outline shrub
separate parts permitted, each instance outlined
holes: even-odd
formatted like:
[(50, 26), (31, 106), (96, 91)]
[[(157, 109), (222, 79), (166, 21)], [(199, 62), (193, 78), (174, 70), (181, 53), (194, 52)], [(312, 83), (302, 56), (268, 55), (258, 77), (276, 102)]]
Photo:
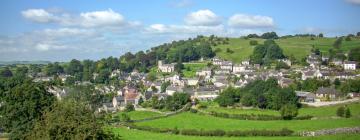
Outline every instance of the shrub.
[(338, 108), (336, 112), (337, 116), (342, 117), (344, 117), (345, 109), (346, 108), (342, 106)]
[(351, 113), (349, 108), (346, 108), (345, 113), (345, 118), (347, 118), (351, 117)]
[(288, 104), (284, 105), (282, 108), (281, 106), (280, 113), (281, 115), (284, 120), (290, 120), (298, 115), (298, 110), (296, 106), (292, 104)]
[(125, 107), (125, 111), (124, 109), (125, 112), (130, 112), (135, 110), (134, 105), (130, 103), (127, 103)]
[(190, 109), (190, 112), (192, 113), (196, 113), (199, 112), (195, 109)]

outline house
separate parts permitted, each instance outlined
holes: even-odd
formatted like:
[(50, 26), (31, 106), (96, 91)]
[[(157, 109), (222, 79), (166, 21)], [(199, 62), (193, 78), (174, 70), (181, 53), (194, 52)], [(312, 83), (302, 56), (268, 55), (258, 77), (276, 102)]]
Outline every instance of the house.
[(185, 81), (187, 81), (187, 85), (191, 86), (195, 86), (199, 83), (199, 79), (197, 78), (190, 78)]
[(113, 108), (114, 106), (117, 110), (120, 106), (125, 106), (125, 103), (124, 96), (114, 96), (112, 100)]
[(99, 108), (98, 107), (98, 112), (103, 112), (101, 111), (110, 112), (114, 112), (118, 109), (114, 107), (112, 102), (106, 102), (108, 103), (103, 103), (103, 106)]
[(170, 86), (167, 87), (165, 93), (166, 91), (166, 94), (171, 96), (176, 92), (182, 92), (183, 91), (180, 87), (176, 86), (172, 86), (174, 85)]
[(162, 64), (164, 63), (160, 60), (159, 62), (158, 60), (158, 70), (161, 72), (165, 72), (170, 73), (168, 72), (173, 72), (175, 68), (175, 64)]
[(220, 59), (216, 57), (212, 59), (213, 65), (221, 65), (223, 61), (223, 60)]
[(240, 63), (243, 65), (250, 65), (250, 61), (248, 60), (244, 60)]
[(355, 93), (351, 92), (353, 93), (348, 93), (348, 96), (352, 98), (356, 98), (360, 97), (360, 93)]
[(211, 68), (206, 68), (204, 69), (203, 69), (199, 71), (196, 72), (196, 76), (202, 76), (206, 77), (207, 76), (211, 76), (212, 73)]
[(301, 71), (302, 75), (302, 78), (300, 79), (305, 80), (309, 78), (313, 78), (317, 75), (315, 75), (316, 71), (314, 70), (308, 70), (304, 71)]
[(195, 99), (197, 99), (203, 101), (208, 101), (213, 100), (218, 96), (219, 90), (219, 89), (213, 86), (208, 86), (204, 87), (200, 87), (195, 91), (193, 96), (190, 98)]
[(334, 65), (338, 66), (342, 66), (343, 65), (343, 61), (339, 59), (334, 59), (331, 63)]
[(246, 71), (246, 66), (245, 65), (235, 64), (233, 67), (233, 73), (247, 72)]
[(290, 60), (288, 59), (280, 59), (277, 61), (282, 62), (283, 62), (289, 66), (293, 65), (292, 64)]
[(356, 65), (358, 64), (354, 61), (345, 61), (343, 64), (344, 71), (345, 70), (356, 70)]
[(316, 92), (316, 97), (327, 100), (327, 99), (334, 100), (337, 98), (339, 98), (341, 94), (335, 89), (334, 88), (326, 87), (320, 87)]
[(293, 83), (293, 79), (287, 78), (280, 78), (280, 80), (278, 80), (278, 84), (282, 87), (285, 88), (283, 87), (288, 87), (289, 85)]
[(302, 102), (315, 102), (316, 95), (310, 92), (299, 91), (295, 91), (296, 95), (297, 96), (299, 101)]
[(127, 88), (126, 90), (125, 88), (124, 97), (125, 104), (129, 104), (128, 103), (136, 105), (138, 104), (138, 102), (140, 95), (136, 89), (131, 88)]
[(220, 69), (232, 71), (233, 63), (230, 61), (223, 61), (220, 66)]

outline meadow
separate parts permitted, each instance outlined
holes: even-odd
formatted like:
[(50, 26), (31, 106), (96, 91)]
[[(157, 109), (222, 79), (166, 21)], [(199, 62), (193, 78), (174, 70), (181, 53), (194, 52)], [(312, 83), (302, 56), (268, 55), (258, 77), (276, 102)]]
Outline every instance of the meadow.
[(322, 139), (331, 140), (357, 140), (360, 136), (360, 134), (356, 134), (330, 135), (326, 136), (306, 137), (298, 137), (294, 136), (284, 137), (240, 137), (242, 138), (236, 137), (205, 137), (189, 136), (175, 135), (173, 134), (155, 133), (145, 131), (135, 130), (131, 130), (124, 128), (113, 128), (112, 131), (116, 134), (120, 135), (122, 140), (240, 140), (238, 139), (245, 140), (324, 140)]
[(184, 70), (183, 68), (182, 72), (184, 76), (184, 77), (189, 78), (195, 77), (196, 75), (196, 73), (197, 71), (202, 69), (206, 67), (207, 65), (207, 63), (184, 63)]
[[(333, 44), (337, 38), (315, 38), (312, 41), (310, 37), (293, 37), (291, 38), (285, 38), (274, 40), (283, 50), (286, 56), (294, 55), (297, 60), (300, 60), (308, 55), (311, 51), (312, 47), (317, 48), (325, 55), (328, 54), (328, 50), (333, 48)], [(213, 50), (220, 49), (221, 51), (216, 54), (218, 56), (223, 59), (230, 60), (236, 63), (240, 63), (243, 59), (249, 59), (249, 58), (253, 51), (254, 46), (249, 45), (250, 40), (257, 40), (259, 44), (263, 43), (264, 39), (254, 39), (234, 38), (230, 38), (229, 44), (225, 44), (213, 46)], [(341, 48), (345, 53), (351, 49), (356, 47), (360, 47), (360, 38), (352, 38), (352, 41), (347, 41), (343, 40)], [(228, 48), (234, 52), (232, 53), (227, 53), (226, 50)]]

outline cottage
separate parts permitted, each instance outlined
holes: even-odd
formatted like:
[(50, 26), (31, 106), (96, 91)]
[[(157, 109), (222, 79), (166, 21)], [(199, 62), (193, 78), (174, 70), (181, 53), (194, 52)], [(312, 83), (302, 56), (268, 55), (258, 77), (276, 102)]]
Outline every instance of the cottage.
[(356, 65), (358, 64), (354, 61), (345, 61), (343, 64), (343, 68), (346, 70), (356, 70)]
[(198, 85), (199, 81), (199, 79), (197, 78), (190, 78), (185, 81), (187, 81), (187, 85), (191, 86), (195, 86)]
[(195, 99), (197, 99), (203, 101), (207, 101), (214, 100), (218, 95), (219, 89), (213, 86), (207, 86), (205, 87), (200, 87), (195, 91), (193, 96), (190, 98)]
[(168, 72), (173, 72), (175, 68), (175, 64), (163, 64), (163, 62), (162, 61), (158, 61), (158, 68), (160, 72), (165, 72), (170, 73)]
[(341, 94), (336, 90), (336, 89), (328, 87), (320, 87), (316, 92), (316, 97), (327, 100), (329, 99), (330, 100), (336, 100), (334, 99), (339, 98)]
[(246, 66), (245, 65), (235, 64), (233, 67), (233, 73), (247, 72), (246, 71)]
[(124, 95), (125, 104), (129, 104), (128, 103), (136, 105), (138, 104), (138, 100), (140, 96), (138, 95), (140, 95), (136, 89), (130, 88), (128, 89), (126, 89)]
[(315, 102), (316, 95), (310, 92), (299, 91), (295, 91), (299, 101), (302, 102)]
[(212, 73), (211, 68), (207, 68), (203, 69), (201, 71), (197, 71), (196, 74), (196, 76), (202, 76), (206, 77), (207, 76), (211, 76)]
[(243, 65), (250, 65), (250, 61), (248, 60), (244, 60), (240, 63)]
[(220, 69), (232, 71), (233, 63), (230, 61), (223, 61), (220, 66)]

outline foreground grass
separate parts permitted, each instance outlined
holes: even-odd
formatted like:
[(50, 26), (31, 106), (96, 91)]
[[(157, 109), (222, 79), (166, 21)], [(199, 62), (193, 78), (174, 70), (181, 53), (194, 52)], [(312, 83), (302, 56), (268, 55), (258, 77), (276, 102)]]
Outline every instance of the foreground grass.
[(286, 121), (282, 120), (268, 121), (241, 120), (228, 119), (224, 118), (220, 118), (211, 116), (207, 116), (195, 114), (188, 112), (166, 118), (143, 122), (136, 123), (136, 125), (144, 126), (148, 126), (160, 128), (174, 128), (176, 127), (180, 129), (197, 129), (212, 130), (216, 129), (231, 130), (247, 130), (258, 129), (279, 130), (283, 128), (287, 128), (296, 131), (316, 130), (323, 129), (342, 127), (352, 127), (360, 125), (360, 119), (353, 118), (347, 119), (342, 119), (344, 118), (339, 119), (307, 120), (298, 120)]
[(121, 139), (126, 140), (240, 140), (238, 139), (245, 140), (324, 140), (322, 139), (331, 140), (357, 140), (360, 136), (360, 134), (338, 135), (323, 136), (315, 137), (240, 137), (242, 138), (236, 137), (206, 137), (186, 136), (169, 134), (159, 133), (155, 133), (137, 130), (131, 130), (124, 128), (112, 128), (113, 132), (121, 136)]
[[(334, 42), (335, 42), (336, 38), (316, 38), (312, 41), (310, 37), (292, 37), (294, 38), (279, 39), (274, 41), (283, 49), (285, 55), (289, 56), (294, 55), (297, 60), (300, 60), (309, 54), (313, 46), (321, 51), (324, 55), (328, 54), (328, 50), (332, 48)], [(245, 59), (249, 59), (249, 57), (252, 53), (254, 47), (249, 44), (250, 40), (256, 40), (260, 43), (263, 43), (264, 39), (250, 39), (234, 38), (230, 38), (229, 44), (223, 45), (213, 46), (213, 51), (217, 48), (221, 49), (221, 52), (218, 52), (216, 55), (224, 59), (230, 60), (238, 63)], [(360, 38), (352, 38), (351, 42), (343, 40), (342, 45), (340, 49), (346, 52), (353, 48), (360, 46)], [(226, 48), (231, 49), (235, 53), (227, 53)]]

